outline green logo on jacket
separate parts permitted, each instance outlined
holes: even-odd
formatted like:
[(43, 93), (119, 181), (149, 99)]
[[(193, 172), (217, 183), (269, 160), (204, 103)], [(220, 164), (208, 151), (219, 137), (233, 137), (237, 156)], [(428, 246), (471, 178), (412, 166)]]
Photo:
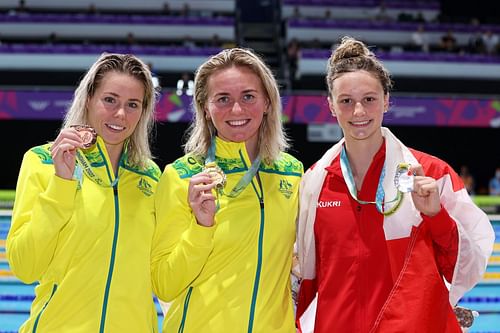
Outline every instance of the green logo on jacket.
[(287, 199), (291, 199), (290, 198), (293, 192), (292, 189), (293, 185), (285, 179), (281, 179), (280, 181), (279, 190)]
[(150, 196), (154, 193), (153, 192), (151, 184), (149, 184), (147, 180), (142, 177), (141, 177), (137, 186), (137, 188), (141, 191), (147, 196)]

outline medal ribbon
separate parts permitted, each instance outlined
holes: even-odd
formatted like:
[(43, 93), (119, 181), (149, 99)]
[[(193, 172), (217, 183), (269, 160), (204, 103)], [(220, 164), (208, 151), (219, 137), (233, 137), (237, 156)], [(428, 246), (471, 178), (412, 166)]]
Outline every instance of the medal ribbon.
[[(105, 187), (114, 187), (118, 183), (119, 177), (117, 177), (112, 181), (105, 181), (98, 175), (94, 171), (92, 167), (90, 162), (85, 155), (80, 149), (77, 149), (76, 154), (76, 164), (74, 174), (75, 178), (80, 182), (82, 181), (82, 172), (89, 178), (94, 182), (99, 185)], [(122, 157), (126, 154), (122, 154)], [(111, 175), (109, 177), (111, 180)], [(108, 172), (109, 175), (109, 169)]]
[[(376, 196), (375, 201), (367, 201), (361, 200), (357, 198), (357, 191), (348, 158), (345, 149), (345, 145), (343, 145), (340, 155), (340, 161), (341, 169), (344, 179), (349, 190), (350, 194), (358, 203), (363, 204), (375, 204), (378, 211), (385, 216), (393, 214), (399, 207), (402, 201), (404, 194), (398, 190), (396, 198), (390, 201), (384, 202), (385, 197), (385, 193), (382, 185), (385, 177), (385, 161), (384, 163), (377, 187)], [(385, 211), (385, 205), (389, 203), (396, 203), (389, 209)]]
[[(243, 190), (250, 184), (253, 178), (256, 174), (260, 166), (261, 161), (260, 157), (255, 158), (250, 167), (240, 179), (238, 182), (228, 194), (224, 192), (223, 188), (220, 189), (220, 194), (225, 195), (231, 198), (235, 198), (240, 195)], [(211, 162), (215, 162), (215, 138), (212, 138), (211, 144), (208, 150), (206, 159), (206, 163)]]

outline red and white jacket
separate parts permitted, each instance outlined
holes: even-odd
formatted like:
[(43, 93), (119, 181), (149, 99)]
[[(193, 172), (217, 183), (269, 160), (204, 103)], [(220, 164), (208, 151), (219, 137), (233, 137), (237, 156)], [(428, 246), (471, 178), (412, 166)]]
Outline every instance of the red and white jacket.
[(485, 213), (473, 203), (466, 191), (460, 178), (447, 163), (433, 156), (407, 148), (386, 128), (381, 129), (386, 143), (375, 156), (358, 197), (362, 200), (373, 201), (380, 173), (385, 162), (385, 177), (383, 183), (386, 201), (395, 198), (397, 193), (394, 184), (394, 177), (398, 163), (422, 164), (425, 175), (437, 179), (443, 209), (433, 218), (421, 214), (414, 206), (410, 195), (406, 193), (398, 210), (393, 214), (385, 217), (376, 210), (375, 205), (360, 205), (350, 195), (340, 170), (339, 156), (344, 140), (333, 146), (304, 176), (301, 184), (300, 211), (298, 226), (297, 247), (302, 280), (297, 311), (297, 322), (301, 333), (317, 332), (437, 332), (461, 332), (452, 309), (453, 305), (482, 278), (493, 247), (494, 237), (493, 228)]

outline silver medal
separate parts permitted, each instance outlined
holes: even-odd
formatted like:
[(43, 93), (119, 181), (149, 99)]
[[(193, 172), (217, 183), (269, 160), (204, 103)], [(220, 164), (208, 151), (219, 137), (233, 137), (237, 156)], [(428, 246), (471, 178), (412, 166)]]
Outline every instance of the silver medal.
[(394, 180), (394, 183), (398, 191), (405, 193), (407, 193), (413, 191), (414, 178), (413, 174), (409, 172), (410, 165), (406, 163), (400, 163), (397, 168)]

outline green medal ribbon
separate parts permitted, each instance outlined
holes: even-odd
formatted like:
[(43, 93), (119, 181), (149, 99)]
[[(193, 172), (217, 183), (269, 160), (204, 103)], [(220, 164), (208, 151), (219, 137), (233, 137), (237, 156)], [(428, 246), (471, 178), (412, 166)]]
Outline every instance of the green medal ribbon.
[[(90, 162), (85, 155), (80, 149), (77, 149), (76, 154), (76, 164), (74, 174), (74, 178), (78, 180), (80, 184), (80, 187), (83, 179), (82, 174), (84, 174), (95, 183), (101, 186), (106, 187), (114, 187), (118, 183), (119, 177), (118, 175), (112, 182), (111, 179), (111, 175), (108, 170), (109, 177), (108, 181), (103, 180), (99, 175), (95, 173)], [(122, 154), (122, 158), (127, 154)], [(121, 159), (120, 162), (121, 165)]]
[[(377, 187), (377, 189), (375, 201), (364, 201), (357, 198), (357, 191), (356, 187), (354, 183), (354, 179), (347, 155), (345, 149), (345, 145), (343, 145), (340, 155), (340, 160), (341, 170), (345, 181), (351, 196), (360, 204), (375, 204), (378, 211), (385, 216), (393, 214), (399, 207), (405, 194), (398, 189), (396, 198), (392, 200), (388, 201), (384, 203), (385, 193), (382, 185), (385, 177), (385, 161), (384, 163)], [(390, 209), (386, 209), (386, 204), (394, 203)]]
[[(223, 186), (216, 186), (217, 200), (217, 209), (220, 207), (219, 202), (219, 195), (224, 195), (231, 198), (235, 198), (239, 196), (243, 191), (251, 182), (254, 177), (258, 171), (261, 163), (260, 157), (255, 158), (250, 167), (240, 179), (236, 185), (232, 189), (229, 193), (226, 193)], [(215, 138), (212, 138), (211, 144), (208, 150), (207, 155), (205, 161), (205, 165), (210, 164), (216, 163), (215, 158)], [(219, 168), (220, 172), (224, 172)]]

